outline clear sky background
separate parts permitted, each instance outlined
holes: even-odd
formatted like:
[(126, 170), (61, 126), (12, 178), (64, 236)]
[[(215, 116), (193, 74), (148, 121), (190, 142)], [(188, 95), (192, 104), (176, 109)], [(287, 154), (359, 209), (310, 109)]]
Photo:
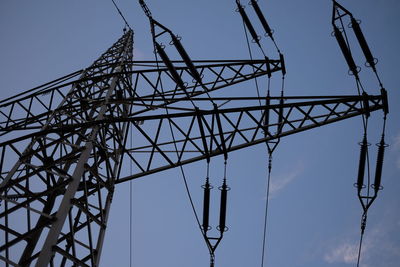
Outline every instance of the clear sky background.
[[(293, 267), (297, 266), (318, 267), (322, 266), (339, 267), (355, 266), (360, 227), (361, 208), (353, 184), (356, 180), (359, 152), (358, 142), (362, 139), (362, 125), (359, 117), (284, 138), (274, 154), (267, 239), (266, 266)], [(28, 1), (2, 0), (0, 4), (0, 97), (5, 98), (89, 65), (121, 36), (123, 24), (110, 0)], [(133, 224), (129, 226), (129, 183), (117, 186), (111, 213), (101, 266), (129, 266), (129, 230), (132, 226), (133, 245), (132, 250), (133, 266), (144, 267), (177, 266), (208, 266), (208, 252), (198, 229), (186, 195), (179, 170), (175, 169), (135, 180), (132, 184), (134, 193), (132, 206)], [(341, 3), (362, 21), (361, 25), (374, 56), (379, 59), (378, 69), (389, 96), (390, 110), (386, 140), (390, 145), (386, 152), (383, 173), (383, 190), (370, 210), (365, 237), (361, 267), (396, 267), (400, 261), (400, 194), (400, 125), (399, 84), (400, 2), (396, 0), (342, 0)], [(331, 35), (332, 4), (330, 0), (275, 0), (258, 2), (275, 33), (275, 38), (285, 56), (287, 66), (286, 95), (327, 95), (356, 94), (354, 78), (347, 75), (347, 66), (335, 40)], [(229, 193), (227, 224), (230, 228), (216, 252), (216, 266), (260, 266), (267, 157), (265, 146), (261, 145), (230, 153), (228, 165), (228, 183), (232, 189)], [(147, 3), (155, 18), (181, 36), (183, 44), (193, 59), (249, 59), (241, 17), (235, 11), (235, 0), (205, 0), (199, 1), (177, 0), (162, 1), (148, 0)], [(134, 56), (138, 60), (153, 59), (149, 22), (135, 0), (116, 0), (135, 32)], [(184, 167), (197, 210), (201, 214), (202, 194), (206, 164), (202, 162)], [(379, 111), (372, 115), (369, 133), (371, 144), (379, 142), (383, 113)], [(379, 94), (379, 87), (370, 70), (363, 67), (362, 75), (368, 94)], [(212, 161), (211, 178), (214, 185), (219, 186), (223, 172), (223, 161), (219, 158)], [(273, 91), (275, 95), (279, 92), (280, 78), (278, 74), (273, 81)], [(371, 145), (372, 172), (375, 167), (376, 147)], [(357, 64), (363, 66), (365, 59), (356, 51)], [(216, 193), (212, 210), (217, 214), (219, 202)], [(241, 85), (254, 93), (254, 82)], [(277, 57), (275, 50), (268, 49), (268, 54), (272, 59)], [(217, 225), (218, 217), (213, 215), (211, 224)], [(253, 44), (254, 57), (261, 57)], [(266, 48), (271, 46), (265, 38)], [(251, 21), (257, 21), (253, 13)]]

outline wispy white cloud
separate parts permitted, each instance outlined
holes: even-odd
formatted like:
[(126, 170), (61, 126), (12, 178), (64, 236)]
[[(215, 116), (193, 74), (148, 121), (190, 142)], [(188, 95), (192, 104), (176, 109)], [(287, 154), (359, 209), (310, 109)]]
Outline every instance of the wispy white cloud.
[[(334, 247), (324, 255), (324, 260), (329, 263), (340, 263), (353, 264), (357, 263), (359, 246), (359, 242), (351, 242), (347, 240), (341, 242), (336, 246)], [(363, 242), (361, 250), (362, 260), (360, 263), (360, 267), (369, 267), (368, 261), (368, 256), (370, 255), (370, 251), (377, 245), (374, 240), (378, 234), (377, 230), (372, 232), (374, 233), (370, 233), (370, 237), (366, 238)]]
[(329, 263), (355, 263), (357, 260), (357, 248), (358, 250), (357, 244), (352, 244), (349, 242), (344, 242), (335, 247), (324, 255), (324, 260)]
[(293, 168), (284, 173), (283, 173), (276, 175), (274, 174), (270, 184), (270, 194), (271, 198), (276, 197), (279, 192), (283, 190), (283, 189), (300, 175), (304, 171), (304, 167), (305, 167), (303, 162), (298, 162)]
[[(360, 267), (379, 266), (384, 266), (391, 267), (397, 266), (400, 255), (400, 243), (392, 241), (393, 233), (397, 233), (397, 228), (396, 223), (388, 225), (385, 223), (370, 229), (364, 237), (364, 240), (362, 246)], [(359, 245), (357, 241), (342, 240), (338, 242), (325, 253), (323, 257), (324, 261), (328, 263), (337, 263), (354, 264), (357, 262)]]

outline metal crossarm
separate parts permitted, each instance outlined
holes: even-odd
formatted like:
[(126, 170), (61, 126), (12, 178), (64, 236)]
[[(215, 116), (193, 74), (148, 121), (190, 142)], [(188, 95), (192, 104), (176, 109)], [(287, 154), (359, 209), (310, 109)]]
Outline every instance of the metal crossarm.
[[(13, 130), (13, 135), (16, 130), (35, 130), (40, 129), (49, 124), (66, 124), (68, 120), (85, 121), (89, 106), (94, 104), (101, 105), (105, 97), (98, 97), (99, 93), (103, 91), (109, 80), (115, 75), (130, 76), (133, 83), (129, 84), (123, 81), (117, 86), (119, 90), (129, 89), (133, 99), (142, 102), (142, 106), (138, 112), (143, 112), (161, 105), (167, 105), (189, 97), (199, 96), (205, 93), (204, 87), (210, 92), (214, 91), (261, 76), (281, 70), (281, 62), (277, 60), (242, 60), (220, 61), (195, 61), (197, 70), (203, 77), (203, 87), (193, 78), (189, 69), (180, 61), (176, 62), (176, 70), (180, 73), (181, 79), (187, 83), (186, 89), (189, 93), (188, 97), (181, 88), (177, 87), (167, 68), (161, 66), (160, 69), (155, 68), (156, 61), (126, 61), (121, 70), (115, 71), (116, 63), (111, 61), (107, 64), (102, 57), (100, 61), (84, 71), (79, 71), (50, 83), (12, 98), (0, 101), (0, 135), (5, 135)], [(170, 86), (162, 93), (158, 87), (159, 79), (163, 79), (163, 83)], [(153, 100), (161, 98), (170, 98), (166, 103), (154, 103), (154, 101), (140, 101), (145, 100)], [(111, 98), (115, 101), (120, 100), (116, 89)], [(131, 69), (138, 66), (140, 70)], [(139, 88), (147, 88), (144, 90), (136, 90)], [(64, 99), (61, 105), (57, 104)], [(48, 120), (53, 117), (57, 118), (53, 120)], [(95, 66), (100, 63), (100, 67)]]

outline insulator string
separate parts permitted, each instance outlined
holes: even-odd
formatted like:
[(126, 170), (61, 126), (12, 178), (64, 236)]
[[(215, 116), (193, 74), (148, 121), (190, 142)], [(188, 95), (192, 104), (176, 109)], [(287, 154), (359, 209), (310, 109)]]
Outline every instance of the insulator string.
[[(384, 150), (386, 145), (384, 139), (386, 124), (386, 119), (388, 111), (387, 107), (383, 107), (384, 113), (381, 142), (377, 144), (378, 148), (377, 159), (374, 184), (371, 185), (370, 161), (367, 138), (369, 113), (367, 99), (364, 99), (364, 101), (360, 101), (360, 107), (366, 111), (362, 116), (364, 137), (360, 155), (360, 160), (357, 183), (358, 196), (362, 206), (363, 210), (361, 221), (361, 229), (357, 260), (357, 267), (359, 267), (361, 258), (361, 254), (363, 239), (367, 222), (367, 214), (369, 208), (376, 198), (378, 191), (382, 189), (380, 185), (381, 181), (382, 170), (384, 154)], [(365, 65), (372, 68), (378, 81), (381, 91), (382, 97), (385, 97), (386, 93), (376, 69), (376, 61), (373, 57), (362, 33), (361, 29), (351, 13), (346, 12), (351, 18), (351, 24), (358, 41), (369, 65)], [(351, 49), (344, 25), (342, 17), (339, 12), (338, 8), (335, 10), (341, 25), (345, 39), (346, 45), (341, 45), (340, 37), (341, 39), (341, 32), (339, 38), (337, 38), (342, 50), (346, 58), (355, 78), (356, 85), (359, 96), (367, 97), (368, 96), (364, 89), (361, 81), (359, 77), (357, 67), (350, 64), (354, 64), (351, 54)], [(366, 160), (367, 174), (366, 195), (362, 195), (361, 192), (364, 187), (363, 183), (365, 167), (365, 162)], [(336, 36), (338, 30), (333, 22)], [(371, 186), (374, 190), (374, 193), (371, 197)], [(344, 48), (341, 46), (348, 46)]]

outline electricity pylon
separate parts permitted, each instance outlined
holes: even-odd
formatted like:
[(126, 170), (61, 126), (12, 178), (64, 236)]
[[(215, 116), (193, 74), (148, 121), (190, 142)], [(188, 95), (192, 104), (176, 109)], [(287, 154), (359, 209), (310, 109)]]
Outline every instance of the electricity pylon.
[[(0, 164), (1, 186), (0, 234), (4, 241), (0, 245), (0, 261), (6, 266), (99, 266), (115, 185), (143, 176), (251, 146), (381, 109), (387, 109), (387, 95), (282, 97), (242, 97), (210, 96), (221, 89), (260, 77), (270, 76), (274, 72), (284, 71), (284, 60), (215, 60), (193, 61), (191, 65), (184, 61), (133, 61), (133, 30), (127, 30), (119, 40), (88, 68), (71, 74), (0, 102)], [(131, 166), (132, 170), (129, 174), (123, 171), (124, 164)], [(131, 135), (135, 143), (129, 141)]]

